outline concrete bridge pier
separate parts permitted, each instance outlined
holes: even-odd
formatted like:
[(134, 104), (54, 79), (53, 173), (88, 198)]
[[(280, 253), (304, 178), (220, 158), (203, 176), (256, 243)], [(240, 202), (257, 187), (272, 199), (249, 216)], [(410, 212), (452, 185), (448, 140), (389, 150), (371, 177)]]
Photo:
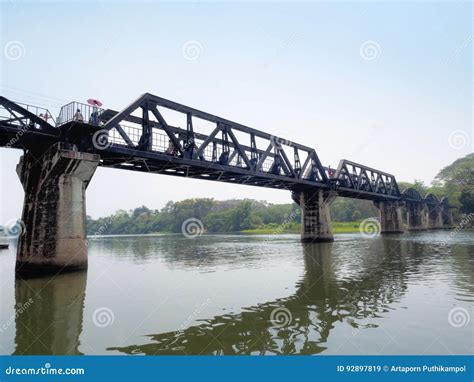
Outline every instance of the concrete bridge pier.
[(408, 229), (409, 231), (413, 231), (428, 230), (428, 209), (426, 203), (414, 203), (406, 202), (407, 213)]
[(428, 204), (428, 228), (431, 229), (439, 229), (443, 228), (443, 222), (442, 211), (439, 205), (432, 205)]
[(337, 193), (333, 191), (318, 190), (312, 191), (304, 191), (296, 193), (293, 193), (293, 199), (301, 206), (301, 241), (306, 243), (329, 242), (334, 241), (331, 225), (331, 220), (329, 207), (337, 196)]
[(99, 155), (66, 149), (64, 145), (56, 144), (43, 153), (34, 153), (28, 152), (21, 158), (17, 168), (17, 172), (25, 192), (22, 220), (23, 230), (19, 238), (16, 265), (16, 275), (23, 277), (39, 276), (50, 273), (59, 273), (83, 269), (87, 268), (86, 214), (85, 191), (99, 163)]
[(379, 214), (381, 227), (381, 234), (396, 233), (403, 233), (402, 210), (402, 204), (399, 202), (379, 201), (375, 201), (374, 204), (379, 210)]
[(443, 228), (448, 228), (446, 229), (452, 228), (453, 224), (453, 217), (451, 209), (450, 210), (449, 205), (445, 204), (441, 204), (440, 209), (441, 207), (442, 224)]

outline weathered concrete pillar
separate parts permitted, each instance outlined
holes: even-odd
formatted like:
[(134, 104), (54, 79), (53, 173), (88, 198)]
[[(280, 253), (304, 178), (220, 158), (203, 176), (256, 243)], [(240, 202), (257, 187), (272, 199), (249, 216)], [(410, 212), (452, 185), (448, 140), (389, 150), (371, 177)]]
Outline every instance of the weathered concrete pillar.
[(305, 191), (294, 194), (294, 198), (301, 207), (301, 238), (302, 242), (329, 242), (334, 240), (332, 232), (331, 223), (330, 212), (329, 208), (331, 204), (337, 196), (337, 192), (331, 191), (315, 190), (317, 191)]
[(77, 270), (87, 268), (86, 216), (85, 207), (85, 190), (96, 169), (99, 162), (98, 155), (63, 149), (61, 145), (57, 144), (41, 155), (33, 154), (29, 152), (22, 156), (17, 167), (17, 172), (25, 192), (22, 220), (24, 231), (19, 238), (16, 266), (16, 275), (26, 277)]
[(411, 231), (428, 230), (428, 209), (425, 203), (408, 202), (406, 203), (408, 222), (408, 230)]
[(434, 205), (428, 204), (428, 228), (431, 229), (439, 229), (443, 228), (443, 220), (442, 216), (441, 209), (438, 205)]
[(402, 212), (402, 204), (398, 202), (380, 201), (375, 201), (374, 204), (379, 210), (380, 216), (381, 234), (394, 233), (403, 233)]

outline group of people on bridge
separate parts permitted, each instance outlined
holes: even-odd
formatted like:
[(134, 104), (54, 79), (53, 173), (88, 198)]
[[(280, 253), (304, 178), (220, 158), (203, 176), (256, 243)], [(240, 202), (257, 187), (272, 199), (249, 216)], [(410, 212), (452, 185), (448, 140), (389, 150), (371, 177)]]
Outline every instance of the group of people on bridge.
[[(89, 123), (94, 125), (98, 125), (99, 123), (99, 116), (97, 108), (94, 108), (91, 114), (90, 113)], [(74, 121), (79, 122), (84, 122), (84, 117), (80, 109), (78, 108), (75, 113), (73, 119)]]

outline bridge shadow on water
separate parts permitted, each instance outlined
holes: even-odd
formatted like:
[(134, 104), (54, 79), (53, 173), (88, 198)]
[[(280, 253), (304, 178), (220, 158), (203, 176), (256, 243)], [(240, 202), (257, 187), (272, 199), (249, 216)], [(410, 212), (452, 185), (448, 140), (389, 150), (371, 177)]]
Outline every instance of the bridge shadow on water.
[[(338, 325), (348, 326), (355, 333), (360, 330), (377, 326), (380, 321), (406, 293), (409, 274), (416, 274), (428, 257), (425, 253), (433, 253), (432, 244), (428, 242), (384, 238), (363, 242), (367, 250), (360, 254), (345, 250), (353, 241), (303, 245), (304, 273), (291, 296), (243, 308), (236, 314), (223, 314), (198, 321), (182, 330), (150, 334), (146, 343), (124, 346), (108, 346), (107, 351), (129, 354), (163, 355), (168, 354), (317, 354), (327, 349), (327, 343), (333, 329)], [(15, 354), (82, 354), (80, 338), (82, 334), (87, 273), (79, 272), (48, 279), (15, 280), (15, 297), (17, 306), (28, 304), (16, 317)], [(173, 257), (165, 254), (165, 261), (183, 263), (190, 267), (203, 263), (219, 262), (218, 257), (208, 256), (203, 252), (190, 256)], [(133, 252), (146, 256), (149, 250), (146, 243), (143, 248), (134, 248)], [(335, 249), (336, 245), (339, 258), (335, 261)]]

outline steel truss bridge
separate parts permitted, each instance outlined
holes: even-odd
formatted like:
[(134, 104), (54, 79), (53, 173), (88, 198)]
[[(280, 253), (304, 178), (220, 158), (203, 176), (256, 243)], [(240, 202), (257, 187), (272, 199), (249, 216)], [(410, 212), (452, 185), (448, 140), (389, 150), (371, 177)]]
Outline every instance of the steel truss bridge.
[[(344, 159), (340, 161), (337, 169), (332, 170), (322, 165), (316, 151), (309, 147), (166, 99), (146, 93), (119, 112), (109, 109), (102, 109), (75, 102), (63, 106), (57, 119), (49, 118), (52, 114), (44, 108), (19, 103), (0, 96), (0, 147), (16, 148), (40, 155), (56, 142), (82, 151), (100, 154), (100, 165), (106, 167), (210, 180), (231, 183), (290, 190), (296, 192), (312, 189), (334, 190), (339, 196), (382, 201), (400, 201), (433, 205), (448, 204), (445, 198), (440, 200), (431, 194), (423, 197), (413, 188), (401, 193), (394, 175)], [(77, 118), (76, 112), (79, 108), (83, 118)]]

